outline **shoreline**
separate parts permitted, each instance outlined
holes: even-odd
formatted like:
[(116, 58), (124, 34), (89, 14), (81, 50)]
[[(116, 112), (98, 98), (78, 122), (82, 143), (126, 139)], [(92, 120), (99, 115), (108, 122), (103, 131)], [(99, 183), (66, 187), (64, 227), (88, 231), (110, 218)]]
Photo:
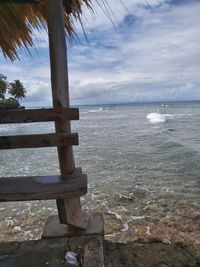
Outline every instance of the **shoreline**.
[[(125, 221), (122, 215), (120, 215), (116, 212), (108, 211), (97, 209), (92, 211), (102, 212), (104, 216), (105, 235), (105, 239), (115, 242), (120, 242), (124, 243), (131, 242), (137, 242), (145, 244), (154, 243), (175, 244), (180, 243), (194, 246), (195, 249), (200, 251), (200, 209), (198, 205), (186, 204), (180, 204), (178, 207), (176, 216), (164, 216), (160, 218), (147, 216), (129, 216), (129, 220)], [(56, 209), (50, 205), (44, 206), (44, 202), (35, 203), (35, 210), (33, 210), (33, 203), (29, 202), (26, 203), (27, 209), (24, 209), (19, 215), (17, 208), (12, 207), (13, 213), (9, 213), (9, 216), (1, 218), (0, 223), (0, 242), (17, 241), (41, 239), (42, 230), (47, 217), (50, 215), (56, 214)], [(6, 211), (6, 206), (2, 211), (0, 212)]]

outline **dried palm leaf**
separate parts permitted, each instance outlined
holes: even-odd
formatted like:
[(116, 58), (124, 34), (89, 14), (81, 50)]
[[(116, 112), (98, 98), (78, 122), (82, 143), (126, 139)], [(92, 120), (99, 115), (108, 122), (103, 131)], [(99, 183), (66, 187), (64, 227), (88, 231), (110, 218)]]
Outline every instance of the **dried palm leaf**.
[[(0, 0), (0, 47), (5, 57), (9, 57), (12, 61), (17, 58), (17, 52), (18, 48), (24, 47), (28, 49), (28, 47), (33, 46), (33, 31), (35, 28), (40, 29), (44, 25), (47, 20), (46, 11), (46, 5), (48, 4), (48, 0), (17, 0), (13, 1), (9, 0)], [(63, 0), (63, 5), (65, 9), (64, 17), (65, 21), (66, 34), (70, 35), (74, 33), (73, 18), (77, 20), (81, 21), (82, 8), (84, 3), (88, 8), (91, 8), (90, 0)], [(21, 3), (23, 2), (33, 2), (31, 3)], [(13, 3), (15, 2), (22, 2), (20, 3)]]

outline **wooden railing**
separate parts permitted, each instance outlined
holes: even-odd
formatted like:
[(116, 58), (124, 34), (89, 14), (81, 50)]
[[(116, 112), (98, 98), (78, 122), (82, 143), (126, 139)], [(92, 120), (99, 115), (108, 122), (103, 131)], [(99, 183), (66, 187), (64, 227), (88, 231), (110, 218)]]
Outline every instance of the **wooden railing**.
[[(76, 168), (72, 174), (68, 175), (37, 176), (19, 177), (0, 177), (0, 201), (15, 201), (48, 199), (58, 199), (77, 198), (87, 193), (87, 176), (81, 172), (81, 168)], [(34, 148), (43, 147), (50, 147), (54, 146), (59, 147), (78, 145), (78, 134), (76, 133), (68, 134), (70, 133), (55, 133), (7, 136), (0, 136), (0, 149)], [(5, 110), (0, 110), (0, 124), (11, 123), (27, 123), (52, 121), (67, 120), (79, 120), (79, 110), (74, 108), (53, 108), (49, 109)]]
[[(0, 116), (1, 123), (8, 123), (54, 121), (55, 123), (55, 135), (32, 136), (38, 140), (31, 140), (31, 138), (27, 136), (15, 137), (5, 137), (1, 139), (1, 149), (8, 149), (22, 147), (24, 139), (24, 147), (28, 148), (33, 147), (48, 146), (53, 145), (57, 146), (61, 179), (56, 179), (59, 181), (68, 180), (68, 177), (76, 172), (72, 146), (73, 145), (78, 143), (76, 135), (71, 134), (71, 128), (70, 119), (78, 119), (78, 114), (76, 109), (70, 109), (69, 88), (68, 77), (67, 54), (64, 13), (62, 0), (49, 0), (44, 2), (44, 7), (47, 17), (47, 25), (49, 41), (50, 62), (51, 70), (51, 86), (53, 105), (54, 109), (27, 110), (5, 111), (1, 111)], [(80, 198), (76, 195), (70, 199), (66, 193), (66, 198), (64, 197), (56, 199), (60, 224), (68, 224), (86, 230), (89, 222), (89, 215), (81, 209)], [(10, 2), (16, 3), (25, 2), (33, 2), (33, 0), (10, 0)], [(77, 178), (82, 180), (83, 176), (80, 171)], [(43, 179), (49, 180), (48, 176)], [(24, 192), (19, 191), (22, 196)], [(11, 186), (7, 188), (11, 191)], [(71, 9), (69, 5), (69, 10)]]
[(52, 121), (63, 120), (79, 120), (79, 112), (78, 108), (46, 108), (48, 109), (42, 108), (44, 109), (31, 109), (23, 110), (25, 109), (11, 110), (0, 110), (0, 123), (23, 123), (42, 122)]

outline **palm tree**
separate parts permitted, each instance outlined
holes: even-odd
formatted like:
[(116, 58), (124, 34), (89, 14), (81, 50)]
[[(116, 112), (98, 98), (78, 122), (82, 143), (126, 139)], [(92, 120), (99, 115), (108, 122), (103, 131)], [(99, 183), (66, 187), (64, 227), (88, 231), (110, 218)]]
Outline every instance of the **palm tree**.
[(19, 104), (19, 100), (25, 98), (27, 92), (20, 80), (16, 80), (12, 83), (10, 83), (9, 93), (14, 97), (18, 104)]
[(7, 77), (2, 74), (0, 74), (0, 99), (4, 100), (5, 99), (5, 95), (7, 90), (8, 84), (6, 80), (7, 80)]

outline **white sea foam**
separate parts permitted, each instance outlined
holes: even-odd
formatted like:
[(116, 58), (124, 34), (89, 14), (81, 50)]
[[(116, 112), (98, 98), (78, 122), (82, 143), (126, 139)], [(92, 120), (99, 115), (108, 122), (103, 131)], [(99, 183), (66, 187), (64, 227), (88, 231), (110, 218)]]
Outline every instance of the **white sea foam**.
[(123, 227), (122, 232), (130, 230), (129, 229), (128, 223), (123, 223)]
[(91, 113), (94, 113), (103, 111), (103, 108), (99, 108), (97, 109), (92, 109), (87, 112)]
[(117, 220), (118, 219), (122, 221), (122, 216), (115, 212), (113, 212), (109, 210), (107, 210), (108, 214), (111, 214), (115, 216)]
[(134, 220), (138, 220), (145, 219), (146, 216), (142, 215), (144, 216), (131, 216), (131, 219)]
[(150, 122), (148, 123), (154, 124), (163, 123), (165, 122), (167, 118), (174, 116), (170, 114), (162, 114), (158, 112), (153, 112), (155, 113), (149, 113), (146, 117), (146, 119)]
[(121, 210), (122, 211), (128, 212), (126, 211), (128, 211), (127, 208), (123, 207), (125, 206), (120, 206)]
[(117, 219), (121, 221), (123, 226), (124, 227), (120, 230), (122, 231), (125, 232), (123, 231), (128, 231), (129, 229), (128, 222), (123, 222), (122, 217), (122, 216), (117, 213), (110, 210), (107, 210), (108, 214), (111, 214), (115, 216), (116, 218)]
[(146, 233), (147, 235), (151, 235), (150, 231), (150, 227), (148, 226), (145, 228), (147, 229)]
[(15, 226), (14, 229), (16, 231), (21, 231), (21, 227), (19, 226)]
[(168, 105), (166, 104), (161, 104), (161, 107), (168, 107)]

